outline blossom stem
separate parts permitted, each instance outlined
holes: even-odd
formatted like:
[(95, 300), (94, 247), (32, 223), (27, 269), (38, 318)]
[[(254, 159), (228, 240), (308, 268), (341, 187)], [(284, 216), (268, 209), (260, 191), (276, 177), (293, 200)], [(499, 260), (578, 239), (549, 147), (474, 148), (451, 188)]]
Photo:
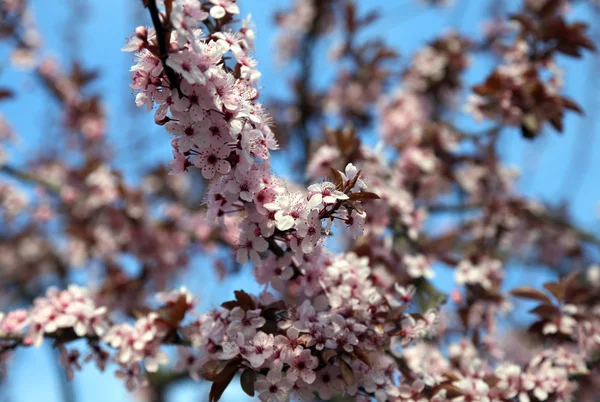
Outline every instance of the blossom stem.
[(178, 88), (178, 77), (174, 70), (166, 64), (168, 56), (167, 42), (170, 31), (166, 30), (160, 18), (160, 14), (155, 0), (148, 0), (147, 4), (156, 33), (159, 51), (159, 56), (166, 74), (170, 82), (170, 88)]

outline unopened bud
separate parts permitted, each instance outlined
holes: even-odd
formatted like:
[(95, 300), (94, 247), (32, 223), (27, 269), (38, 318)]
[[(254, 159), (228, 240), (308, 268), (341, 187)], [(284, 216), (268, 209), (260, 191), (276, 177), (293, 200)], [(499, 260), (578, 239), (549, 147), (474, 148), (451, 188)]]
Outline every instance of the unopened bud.
[(144, 26), (138, 26), (135, 31), (136, 37), (145, 42), (147, 41), (148, 32), (146, 27)]

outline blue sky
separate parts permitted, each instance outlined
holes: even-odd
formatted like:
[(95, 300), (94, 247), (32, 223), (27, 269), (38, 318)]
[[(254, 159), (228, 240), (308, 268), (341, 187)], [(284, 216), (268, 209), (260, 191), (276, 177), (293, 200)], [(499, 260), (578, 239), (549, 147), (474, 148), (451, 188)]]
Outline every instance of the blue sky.
[[(501, 144), (502, 153), (509, 164), (521, 167), (523, 176), (519, 183), (520, 192), (556, 205), (564, 201), (572, 202), (575, 220), (582, 226), (598, 232), (600, 224), (595, 212), (600, 198), (600, 146), (596, 140), (600, 129), (591, 123), (596, 116), (597, 79), (590, 79), (589, 71), (598, 67), (591, 56), (587, 56), (584, 64), (561, 60), (561, 65), (566, 67), (566, 83), (569, 94), (586, 106), (593, 105), (584, 119), (574, 115), (567, 116), (565, 133), (561, 135), (551, 132), (532, 142), (525, 142), (516, 131), (507, 131)], [(102, 74), (96, 85), (102, 92), (108, 106), (109, 135), (117, 150), (115, 163), (135, 178), (132, 162), (140, 160), (168, 162), (171, 157), (168, 137), (162, 129), (153, 124), (151, 115), (138, 114), (135, 121), (127, 117), (134, 99), (128, 86), (131, 56), (119, 50), (134, 28), (133, 20), (144, 23), (132, 5), (140, 2), (116, 0), (88, 0), (90, 7), (78, 39), (85, 66), (98, 68)], [(455, 0), (457, 6), (441, 13), (422, 6), (415, 0), (367, 0), (359, 2), (363, 10), (381, 5), (383, 17), (368, 30), (367, 34), (381, 34), (391, 44), (396, 46), (404, 56), (408, 56), (426, 41), (452, 26), (468, 34), (479, 33), (483, 1)], [(48, 102), (43, 90), (29, 74), (7, 70), (0, 73), (0, 86), (8, 86), (18, 91), (17, 101), (0, 103), (0, 109), (22, 138), (18, 152), (37, 147), (48, 131), (47, 118), (58, 119), (57, 108)], [(252, 13), (258, 37), (256, 56), (260, 63), (263, 100), (287, 96), (290, 73), (275, 63), (273, 11), (289, 5), (290, 0), (239, 0), (243, 15)], [(11, 401), (30, 401), (42, 399), (48, 402), (60, 401), (59, 383), (50, 350), (27, 350), (18, 352), (10, 371), (8, 392)], [(68, 23), (68, 7), (58, 6), (62, 1), (32, 0), (36, 19), (45, 44), (44, 53), (65, 61), (64, 26)], [(74, 384), (77, 400), (83, 402), (128, 401), (132, 398), (111, 372), (99, 375), (91, 365), (77, 376)], [(208, 269), (194, 269), (190, 279), (201, 298), (203, 307), (211, 307), (230, 297), (233, 289), (259, 290), (247, 274), (215, 286), (214, 272)], [(174, 401), (200, 400), (207, 389), (204, 385), (186, 384), (173, 390)], [(315, 85), (327, 83), (335, 75), (325, 55), (324, 45), (315, 66)], [(133, 154), (128, 135), (132, 130), (142, 131), (150, 146), (143, 156)], [(466, 79), (476, 83), (488, 72), (484, 63), (476, 63)], [(225, 393), (224, 401), (242, 401), (244, 397), (236, 386)], [(571, 160), (590, 159), (584, 170), (573, 170)], [(585, 9), (578, 6), (572, 16), (586, 18)], [(280, 162), (275, 167), (283, 176), (290, 170)], [(5, 59), (7, 52), (5, 47), (0, 47), (0, 58)], [(514, 275), (508, 282), (517, 283), (523, 277)], [(529, 275), (526, 280), (536, 282), (542, 277)], [(439, 277), (440, 283), (445, 281), (447, 274)], [(517, 1), (506, 1), (512, 5)]]

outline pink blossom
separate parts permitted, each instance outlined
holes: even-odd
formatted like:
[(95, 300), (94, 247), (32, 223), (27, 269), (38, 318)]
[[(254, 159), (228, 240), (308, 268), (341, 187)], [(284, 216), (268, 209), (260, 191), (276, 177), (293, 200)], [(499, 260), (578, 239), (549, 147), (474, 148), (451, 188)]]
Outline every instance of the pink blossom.
[(268, 373), (266, 377), (263, 376), (254, 383), (254, 389), (260, 393), (259, 398), (262, 402), (284, 402), (288, 400), (289, 393), (292, 388), (294, 381), (287, 377), (283, 377), (281, 371), (272, 369)]
[(319, 218), (319, 212), (315, 209), (310, 212), (306, 218), (299, 221), (296, 226), (298, 234), (303, 238), (301, 245), (303, 252), (308, 253), (312, 252), (312, 251), (317, 244), (321, 237), (321, 222)]
[(210, 14), (213, 18), (218, 19), (223, 18), (227, 13), (232, 14), (239, 14), (240, 12), (239, 8), (235, 0), (209, 0), (214, 5), (210, 10)]
[(198, 154), (193, 157), (193, 161), (194, 165), (202, 170), (202, 175), (207, 179), (212, 179), (216, 173), (225, 174), (229, 172), (231, 168), (230, 163), (225, 159), (230, 153), (230, 149), (225, 145), (223, 145), (216, 147), (212, 145), (206, 148), (201, 148), (198, 152)]
[(312, 384), (316, 380), (316, 375), (314, 371), (318, 365), (318, 361), (317, 357), (311, 355), (311, 351), (308, 349), (303, 349), (300, 353), (294, 354), (290, 354), (287, 359), (287, 363), (289, 364), (290, 368), (287, 373), (287, 376), (293, 380), (300, 378), (308, 384)]
[(259, 309), (245, 311), (238, 307), (235, 307), (230, 314), (231, 323), (228, 328), (227, 332), (231, 338), (236, 334), (243, 334), (246, 339), (253, 339), (257, 331), (257, 329), (262, 327), (266, 322), (265, 318), (260, 316), (261, 310)]

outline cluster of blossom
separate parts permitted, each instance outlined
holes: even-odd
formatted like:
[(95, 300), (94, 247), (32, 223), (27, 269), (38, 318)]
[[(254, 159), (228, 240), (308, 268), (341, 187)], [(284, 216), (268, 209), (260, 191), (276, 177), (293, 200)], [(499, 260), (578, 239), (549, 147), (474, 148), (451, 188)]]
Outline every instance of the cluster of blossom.
[[(504, 360), (500, 364), (492, 365), (480, 354), (479, 348), (468, 339), (463, 339), (449, 346), (449, 357), (444, 357), (436, 347), (423, 343), (407, 349), (403, 356), (412, 372), (423, 377), (425, 381), (418, 391), (423, 391), (424, 385), (438, 392), (429, 400), (440, 401), (463, 401), (467, 400), (480, 401), (501, 401), (518, 399), (520, 401), (544, 401), (548, 400), (573, 401), (577, 387), (575, 377), (588, 374), (588, 370), (585, 363), (585, 356), (578, 351), (563, 347), (531, 353), (527, 359), (520, 355), (521, 364)], [(425, 394), (416, 393), (423, 399)]]
[(469, 61), (466, 52), (471, 46), (469, 41), (456, 33), (451, 32), (432, 42), (415, 53), (410, 66), (404, 71), (404, 85), (382, 101), (379, 106), (381, 127), (380, 136), (384, 141), (393, 146), (402, 148), (416, 145), (427, 133), (427, 123), (431, 121), (434, 110), (433, 105), (441, 99), (452, 100), (461, 85), (461, 74), (468, 67)]
[(279, 13), (277, 17), (277, 22), (283, 29), (282, 34), (277, 39), (277, 48), (283, 50), (276, 55), (281, 62), (288, 62), (292, 59), (294, 55), (298, 53), (301, 46), (300, 38), (310, 30), (315, 18), (315, 13), (319, 13), (318, 7), (313, 0), (309, 1), (295, 0), (291, 9), (285, 13)]
[[(308, 187), (308, 196), (288, 189), (285, 183), (269, 171), (269, 151), (278, 148), (269, 125), (270, 119), (260, 104), (255, 101), (259, 93), (253, 86), (260, 75), (250, 55), (252, 34), (246, 26), (239, 31), (213, 32), (204, 39), (200, 30), (190, 31), (188, 22), (179, 29), (175, 21), (181, 18), (176, 7), (170, 16), (176, 29), (171, 36), (171, 48), (179, 49), (170, 53), (165, 64), (181, 75), (179, 88), (172, 89), (159, 58), (149, 50), (155, 38), (151, 30), (140, 27), (124, 49), (137, 51), (138, 62), (133, 68), (133, 88), (140, 91), (135, 99), (138, 105), (158, 106), (155, 116), (156, 122), (165, 123), (166, 130), (177, 136), (173, 141), (174, 160), (171, 165), (173, 174), (181, 172), (193, 164), (201, 170), (204, 177), (212, 180), (208, 190), (208, 217), (221, 219), (232, 212), (243, 211), (249, 218), (241, 225), (237, 261), (243, 265), (249, 258), (258, 264), (259, 254), (267, 250), (270, 241), (279, 240), (300, 259), (318, 246), (322, 236), (322, 220), (328, 219), (330, 224), (335, 218), (359, 234), (365, 216), (358, 204), (366, 185), (360, 180), (358, 170), (351, 163), (339, 175), (340, 183), (322, 182)], [(230, 71), (221, 59), (230, 51), (237, 63)], [(208, 17), (204, 14), (184, 15), (197, 23)]]
[(97, 146), (104, 139), (106, 120), (105, 112), (102, 105), (99, 101), (99, 96), (91, 96), (82, 89), (97, 76), (93, 71), (83, 71), (79, 65), (74, 64), (71, 71), (67, 73), (61, 70), (56, 61), (52, 59), (45, 59), (37, 66), (36, 73), (53, 96), (63, 105), (64, 125), (72, 132), (81, 134), (81, 141), (88, 146)]
[[(60, 291), (55, 288), (49, 288), (45, 297), (36, 299), (33, 307), (29, 310), (15, 310), (5, 315), (0, 321), (0, 332), (3, 336), (24, 336), (19, 341), (26, 345), (40, 346), (45, 337), (57, 337), (63, 335), (69, 337), (93, 338), (104, 334), (108, 326), (106, 315), (107, 311), (105, 307), (98, 307), (90, 297), (86, 289), (72, 285), (66, 290)], [(22, 333), (25, 328), (29, 328), (24, 335)]]
[(376, 14), (371, 13), (361, 18), (354, 3), (346, 3), (344, 7), (343, 14), (338, 18), (342, 39), (337, 41), (330, 50), (330, 58), (339, 64), (339, 71), (335, 80), (324, 94), (323, 105), (324, 110), (340, 117), (345, 121), (350, 121), (359, 126), (367, 125), (371, 117), (372, 106), (376, 103), (388, 82), (397, 72), (393, 70), (394, 63), (398, 58), (396, 51), (380, 41), (370, 41), (364, 44), (358, 34), (362, 30), (377, 21)]
[(4, 148), (5, 144), (7, 144), (14, 141), (14, 134), (12, 128), (6, 120), (3, 115), (0, 115), (0, 167), (3, 166), (7, 158), (6, 151)]
[[(0, 334), (3, 339), (0, 343), (0, 366), (8, 359), (10, 350), (17, 346), (40, 346), (45, 338), (53, 339), (61, 352), (60, 362), (65, 368), (67, 377), (73, 380), (74, 370), (81, 370), (80, 351), (75, 347), (67, 349), (66, 344), (77, 339), (86, 339), (91, 348), (84, 362), (94, 361), (99, 369), (104, 370), (107, 364), (112, 361), (120, 366), (115, 375), (125, 379), (128, 389), (133, 390), (135, 384), (145, 384), (145, 379), (139, 370), (142, 360), (147, 371), (152, 372), (168, 362), (167, 354), (160, 349), (168, 332), (164, 321), (159, 320), (159, 313), (152, 312), (136, 320), (134, 326), (126, 323), (113, 325), (108, 316), (109, 311), (106, 307), (97, 305), (87, 289), (72, 285), (68, 289), (60, 291), (54, 288), (48, 289), (45, 297), (37, 298), (29, 310), (21, 309), (12, 311), (4, 315), (0, 314)], [(183, 313), (194, 307), (194, 300), (184, 288), (178, 291), (157, 294), (157, 299), (163, 303), (165, 309), (172, 308), (181, 299), (183, 303)], [(100, 341), (116, 350), (113, 356), (101, 346)]]
[(498, 66), (483, 83), (472, 88), (474, 92), (465, 109), (472, 113), (476, 119), (481, 120), (484, 116), (507, 125), (520, 126), (525, 137), (532, 138), (539, 134), (544, 123), (548, 121), (557, 131), (562, 131), (565, 111), (583, 112), (579, 106), (569, 98), (564, 97), (560, 94), (563, 84), (562, 71), (556, 64), (556, 57), (561, 54), (573, 57), (581, 57), (584, 50), (595, 50), (595, 44), (585, 36), (585, 24), (566, 22), (564, 15), (568, 10), (567, 3), (560, 1), (531, 1), (526, 3), (524, 12), (514, 19), (512, 42), (502, 48), (504, 63)]
[(26, 209), (29, 202), (27, 195), (18, 186), (5, 183), (0, 183), (0, 202), (3, 219), (10, 221)]
[[(437, 313), (433, 310), (423, 316), (402, 314), (390, 322), (387, 317), (395, 309), (404, 309), (411, 298), (403, 298), (393, 290), (383, 293), (373, 284), (367, 258), (359, 258), (352, 253), (334, 257), (327, 255), (310, 263), (311, 269), (305, 277), (320, 278), (321, 285), (303, 280), (298, 283), (297, 296), (305, 300), (297, 308), (286, 308), (269, 293), (263, 293), (257, 298), (238, 294), (237, 301), (223, 304), (226, 308), (208, 313), (186, 327), (183, 332), (203, 352), (197, 357), (184, 353), (179, 368), (196, 375), (200, 367), (227, 367), (242, 368), (262, 373), (254, 384), (254, 389), (260, 393), (261, 400), (283, 401), (293, 397), (311, 400), (315, 391), (324, 401), (345, 393), (351, 395), (375, 395), (380, 401), (400, 396), (396, 379), (399, 369), (394, 361), (384, 352), (388, 347), (390, 334), (404, 345), (429, 334), (435, 325)], [(225, 381), (217, 375), (206, 378), (215, 382)], [(275, 324), (273, 317), (282, 317)]]
[[(132, 187), (126, 184), (120, 174), (106, 164), (91, 163), (81, 168), (71, 168), (63, 162), (49, 161), (35, 165), (28, 177), (44, 177), (36, 182), (45, 189), (37, 190), (35, 198), (10, 182), (0, 184), (1, 216), (13, 235), (0, 243), (0, 261), (6, 286), (3, 293), (9, 298), (18, 298), (18, 287), (25, 286), (33, 293), (43, 292), (50, 278), (60, 276), (70, 268), (84, 268), (95, 267), (102, 303), (110, 307), (117, 305), (137, 308), (143, 301), (145, 294), (127, 294), (126, 289), (137, 289), (143, 281), (148, 281), (147, 289), (162, 290), (174, 275), (186, 266), (189, 250), (200, 245), (210, 251), (218, 243), (235, 245), (235, 232), (208, 220), (201, 211), (190, 211), (182, 208), (179, 201), (185, 195), (177, 188), (173, 199), (157, 200), (159, 190), (151, 184), (153, 176), (149, 175), (141, 187)], [(132, 256), (143, 265), (141, 272), (134, 274), (125, 270), (118, 259), (122, 256)], [(65, 237), (47, 236), (48, 223), (65, 228)], [(173, 186), (185, 185), (180, 181), (173, 180)]]
[[(334, 182), (322, 182), (308, 186), (308, 194), (292, 190), (269, 170), (269, 150), (276, 147), (265, 110), (255, 101), (257, 93), (253, 87), (259, 75), (248, 53), (251, 48), (241, 32), (229, 34), (229, 47), (220, 43), (222, 33), (212, 32), (204, 38), (199, 30), (182, 32), (174, 22), (180, 20), (175, 7), (169, 16), (176, 29), (171, 36), (170, 51), (165, 64), (175, 72), (179, 87), (171, 85), (168, 74), (159, 57), (151, 51), (157, 39), (151, 31), (140, 27), (125, 49), (138, 51), (138, 61), (133, 69), (134, 89), (139, 90), (136, 100), (139, 105), (159, 105), (154, 119), (176, 137), (173, 142), (175, 160), (172, 164), (172, 173), (179, 173), (194, 164), (210, 182), (208, 190), (208, 218), (222, 220), (231, 213), (243, 213), (246, 219), (240, 223), (240, 236), (236, 254), (237, 261), (242, 265), (250, 258), (257, 266), (257, 278), (262, 283), (268, 283), (286, 294), (297, 294), (301, 299), (309, 297), (301, 306), (287, 312), (288, 319), (299, 323), (280, 326), (279, 342), (291, 343), (297, 351), (274, 354), (274, 335), (256, 330), (265, 324), (267, 301), (253, 300), (247, 308), (238, 307), (205, 315), (184, 334), (196, 344), (203, 346), (206, 354), (202, 361), (225, 360), (239, 368), (242, 356), (254, 370), (269, 366), (274, 372), (256, 383), (256, 388), (276, 394), (280, 390), (272, 384), (281, 381), (284, 366), (287, 371), (283, 384), (290, 380), (288, 392), (296, 380), (296, 386), (309, 392), (314, 381), (317, 358), (301, 345), (315, 346), (317, 351), (329, 348), (347, 356), (333, 359), (327, 369), (318, 373), (330, 378), (354, 372), (366, 389), (393, 388), (392, 371), (388, 363), (373, 374), (374, 368), (352, 355), (358, 349), (363, 360), (379, 346), (385, 345), (386, 333), (397, 331), (406, 342), (425, 336), (434, 324), (435, 311), (421, 319), (400, 313), (400, 328), (386, 328), (384, 316), (389, 312), (389, 300), (368, 281), (371, 274), (367, 259), (359, 259), (352, 254), (332, 257), (322, 249), (322, 234), (330, 231), (331, 224), (336, 221), (356, 235), (361, 233), (366, 216), (360, 201), (378, 198), (367, 191), (360, 171), (349, 163), (343, 172), (334, 170)], [(328, 387), (328, 391), (358, 393), (357, 384), (346, 379), (347, 390)], [(231, 50), (237, 64), (230, 70), (221, 59)], [(388, 385), (375, 378), (388, 371)], [(200, 21), (208, 16), (187, 13), (187, 17)], [(268, 249), (272, 250), (265, 260), (261, 258)], [(264, 294), (270, 305), (275, 302)], [(195, 362), (184, 366), (198, 367)]]
[[(587, 262), (586, 244), (596, 241), (552, 211), (514, 195), (515, 171), (502, 165), (492, 148), (497, 132), (473, 136), (444, 121), (442, 110), (461, 87), (461, 75), (468, 63), (467, 51), (479, 46), (452, 32), (418, 50), (403, 75), (403, 84), (380, 103), (378, 134), (394, 151), (364, 146), (351, 124), (340, 130), (325, 129), (328, 143), (313, 154), (307, 169), (309, 178), (331, 177), (303, 190), (288, 183), (270, 171), (270, 152), (277, 148), (268, 113), (258, 100), (256, 61), (251, 56), (254, 34), (248, 19), (234, 30), (239, 8), (235, 0), (179, 0), (148, 1), (156, 28), (139, 27), (123, 49), (134, 52), (133, 81), (137, 105), (155, 111), (153, 119), (175, 137), (169, 183), (166, 170), (147, 175), (141, 188), (130, 188), (117, 170), (87, 154), (78, 170), (59, 163), (40, 162), (33, 169), (37, 183), (58, 194), (59, 207), (53, 208), (44, 199), (30, 207), (14, 188), (0, 183), (0, 207), (5, 219), (33, 209), (34, 223), (0, 245), (0, 262), (10, 298), (13, 283), (40, 295), (46, 271), (63, 278), (68, 269), (97, 261), (106, 271), (93, 298), (84, 288), (51, 289), (28, 310), (17, 310), (0, 317), (0, 374), (11, 350), (52, 339), (70, 380), (81, 367), (81, 354), (73, 340), (85, 339), (90, 350), (84, 361), (94, 361), (101, 370), (113, 362), (129, 390), (152, 384), (146, 376), (168, 364), (166, 345), (178, 345), (180, 355), (174, 370), (213, 382), (210, 399), (215, 401), (237, 374), (245, 391), (265, 401), (332, 399), (344, 394), (360, 401), (506, 401), (581, 400), (586, 384), (596, 382), (600, 332), (596, 290), (576, 282), (600, 283), (597, 265), (589, 267), (586, 277), (543, 285), (553, 297), (527, 287), (514, 290), (512, 295), (541, 302), (531, 313), (538, 319), (529, 330), (547, 347), (518, 352), (525, 341), (500, 332), (500, 317), (512, 307), (502, 283), (513, 256), (556, 267), (567, 259)], [(368, 42), (372, 51), (363, 51), (355, 33), (376, 17), (359, 17), (353, 2), (298, 2), (291, 14), (278, 18), (298, 46), (308, 37), (314, 40), (332, 10), (342, 9), (346, 37), (336, 53), (339, 60), (349, 61), (328, 91), (312, 100), (314, 109), (326, 109), (360, 128), (371, 125), (371, 107), (381, 96), (390, 73), (383, 62), (397, 57), (384, 44)], [(207, 250), (217, 244), (231, 247), (239, 265), (252, 261), (257, 282), (280, 293), (277, 297), (265, 290), (257, 297), (237, 290), (236, 299), (209, 313), (193, 316), (194, 299), (185, 289), (159, 294), (159, 309), (145, 309), (147, 293), (164, 289), (196, 244)], [(499, 67), (485, 85), (476, 88), (482, 102), (501, 105), (500, 114), (522, 114), (518, 120), (500, 122), (519, 125), (528, 120), (521, 103), (530, 68), (554, 72), (552, 57), (531, 58), (530, 37), (506, 48), (493, 41), (509, 63)], [(82, 135), (86, 151), (103, 136), (103, 111), (96, 99), (83, 96), (82, 85), (91, 75), (75, 66), (69, 78), (48, 61), (36, 71), (68, 113), (63, 124)], [(455, 225), (426, 232), (427, 217), (445, 210), (437, 202), (456, 192), (468, 203), (456, 206), (470, 212)], [(182, 201), (191, 190), (181, 174), (194, 165), (207, 181), (206, 208), (186, 207)], [(454, 267), (453, 314), (438, 308), (444, 298), (431, 283), (439, 263)], [(42, 224), (61, 210), (68, 246), (64, 251), (52, 243)], [(325, 250), (324, 241), (336, 224), (349, 235), (347, 252), (335, 255)], [(562, 13), (563, 1), (526, 1), (526, 12), (549, 14)], [(140, 273), (131, 277), (117, 260), (127, 254), (140, 261)], [(540, 94), (558, 94), (561, 85), (559, 73), (543, 83)], [(561, 26), (571, 33), (575, 45), (586, 48), (575, 26)], [(124, 313), (136, 319), (116, 324), (109, 319)], [(298, 47), (280, 42), (294, 56)], [(498, 117), (498, 110), (486, 110), (485, 117)], [(156, 220), (156, 205), (161, 205), (161, 220)], [(413, 298), (423, 314), (414, 314)], [(561, 96), (560, 104), (576, 108)], [(427, 336), (433, 341), (412, 344)]]
[(17, 38), (17, 45), (12, 51), (10, 57), (11, 64), (21, 67), (30, 67), (34, 62), (36, 52), (40, 45), (41, 41), (39, 32), (36, 29), (34, 21), (32, 17), (32, 10), (30, 9), (26, 0), (5, 0), (0, 3), (0, 25), (8, 28), (3, 32), (5, 36), (13, 35)]
[[(63, 291), (49, 289), (45, 297), (37, 298), (30, 310), (15, 310), (0, 318), (0, 349), (3, 362), (8, 357), (6, 353), (16, 346), (39, 346), (45, 337), (54, 339), (61, 351), (61, 362), (70, 380), (81, 367), (81, 354), (77, 347), (67, 347), (67, 343), (80, 338), (86, 339), (91, 347), (85, 361), (94, 361), (102, 371), (110, 361), (118, 365), (116, 375), (125, 380), (128, 390), (147, 384), (140, 367), (151, 373), (169, 362), (163, 346), (172, 343), (187, 345), (199, 350), (199, 354), (181, 346), (177, 369), (189, 372), (193, 379), (200, 375), (217, 383), (220, 369), (211, 375), (211, 371), (219, 367), (233, 375), (241, 369), (253, 370), (256, 381), (251, 385), (267, 400), (288, 400), (291, 392), (308, 399), (316, 391), (323, 400), (346, 393), (376, 395), (379, 400), (400, 395), (403, 390), (396, 387), (397, 365), (385, 353), (391, 335), (404, 345), (428, 334), (434, 328), (437, 313), (433, 310), (423, 316), (402, 313), (410, 299), (395, 292), (381, 292), (370, 280), (371, 271), (367, 259), (348, 254), (327, 257), (328, 266), (323, 273), (323, 286), (316, 290), (297, 307), (288, 306), (265, 291), (257, 298), (240, 291), (236, 293), (237, 300), (223, 304), (224, 308), (207, 313), (180, 328), (179, 324), (196, 303), (185, 289), (157, 294), (162, 307), (140, 317), (133, 323), (112, 324), (106, 307), (99, 307), (86, 289), (74, 285)], [(325, 259), (315, 263), (314, 269), (326, 263)], [(109, 353), (101, 343), (115, 350)]]

